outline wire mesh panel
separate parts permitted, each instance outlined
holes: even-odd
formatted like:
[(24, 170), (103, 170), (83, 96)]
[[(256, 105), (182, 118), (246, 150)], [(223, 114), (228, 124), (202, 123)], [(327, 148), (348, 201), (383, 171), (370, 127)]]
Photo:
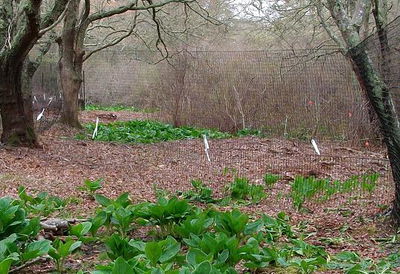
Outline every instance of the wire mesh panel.
[(86, 81), (87, 97), (90, 102), (102, 104), (126, 104), (144, 108), (158, 109), (160, 118), (176, 125), (189, 125), (214, 128), (233, 132), (247, 128), (257, 128), (272, 136), (290, 136), (304, 138), (314, 135), (330, 139), (371, 138), (371, 126), (366, 108), (366, 103), (356, 78), (347, 60), (340, 53), (330, 50), (303, 50), (298, 52), (286, 51), (203, 51), (174, 53), (168, 61), (152, 64), (137, 60), (155, 60), (149, 52), (105, 51), (90, 60), (86, 66)]
[(53, 62), (43, 62), (39, 67), (32, 80), (32, 91), (34, 118), (36, 130), (40, 133), (49, 128), (55, 123), (57, 122), (60, 116), (62, 104), (62, 96), (58, 78), (57, 68), (57, 64)]
[(400, 110), (400, 17), (398, 17), (384, 28), (381, 33), (375, 33), (363, 41), (360, 46), (366, 49), (370, 58), (371, 58), (373, 64), (387, 85), (391, 94), (391, 95), (398, 114)]

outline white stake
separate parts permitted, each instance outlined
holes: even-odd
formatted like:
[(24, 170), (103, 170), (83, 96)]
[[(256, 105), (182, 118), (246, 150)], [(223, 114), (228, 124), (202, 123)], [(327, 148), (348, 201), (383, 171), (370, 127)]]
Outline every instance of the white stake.
[(315, 140), (313, 139), (311, 139), (311, 143), (317, 155), (320, 155), (320, 151)]
[(92, 140), (93, 138), (94, 140), (97, 135), (98, 131), (99, 117), (96, 117), (96, 125), (92, 136)]
[(49, 101), (47, 105), (48, 107), (50, 105), (53, 99), (53, 97), (50, 97)]
[(205, 150), (206, 156), (208, 161), (211, 162), (208, 151), (209, 150), (209, 146), (208, 142), (207, 137), (204, 133), (203, 135), (203, 138)]
[(39, 114), (36, 119), (38, 121), (42, 119), (44, 115), (45, 108), (43, 108), (41, 112)]

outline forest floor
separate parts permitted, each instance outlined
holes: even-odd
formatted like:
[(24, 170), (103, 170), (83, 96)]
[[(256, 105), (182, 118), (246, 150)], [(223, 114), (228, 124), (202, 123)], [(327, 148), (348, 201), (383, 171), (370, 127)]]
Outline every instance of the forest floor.
[[(52, 195), (64, 197), (73, 197), (76, 202), (69, 205), (67, 211), (63, 213), (65, 217), (84, 217), (92, 214), (96, 204), (78, 189), (85, 179), (104, 179), (103, 188), (98, 192), (109, 197), (115, 197), (124, 192), (128, 192), (134, 201), (155, 200), (155, 187), (172, 192), (191, 189), (190, 179), (202, 179), (205, 184), (213, 189), (217, 197), (223, 197), (226, 183), (232, 180), (235, 172), (259, 183), (266, 172), (280, 174), (283, 178), (276, 184), (267, 190), (268, 197), (258, 204), (242, 205), (241, 210), (254, 215), (269, 214), (274, 216), (284, 210), (291, 218), (293, 225), (301, 225), (308, 235), (308, 241), (323, 246), (333, 253), (344, 250), (355, 251), (364, 256), (375, 258), (381, 257), (393, 251), (396, 246), (388, 244), (394, 232), (388, 221), (380, 216), (390, 204), (393, 198), (393, 187), (390, 182), (388, 163), (382, 150), (378, 148), (352, 148), (341, 143), (325, 142), (319, 143), (322, 155), (318, 157), (309, 143), (295, 140), (275, 139), (252, 137), (210, 140), (210, 151), (211, 163), (205, 158), (203, 140), (185, 140), (151, 144), (125, 144), (75, 140), (76, 130), (67, 130), (59, 125), (55, 125), (40, 136), (43, 149), (0, 147), (0, 196), (16, 196), (19, 184), (25, 186), (30, 193), (45, 191)], [(312, 202), (306, 203), (307, 211), (297, 212), (293, 207), (289, 197), (279, 195), (288, 191), (290, 181), (297, 175), (310, 175), (321, 178), (344, 179), (368, 172), (377, 172), (382, 174), (376, 191), (371, 194), (357, 193), (357, 199), (351, 199), (343, 194), (323, 203)], [(103, 121), (139, 119), (149, 118), (148, 114), (128, 112), (117, 112), (116, 117), (108, 116), (110, 112), (100, 111), (92, 111), (81, 114), (82, 122), (94, 121), (97, 116), (104, 116)]]

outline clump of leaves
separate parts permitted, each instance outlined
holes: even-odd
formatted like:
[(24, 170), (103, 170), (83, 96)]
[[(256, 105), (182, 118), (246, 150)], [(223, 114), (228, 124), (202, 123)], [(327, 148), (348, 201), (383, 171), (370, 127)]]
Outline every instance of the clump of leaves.
[(241, 237), (244, 233), (247, 222), (248, 223), (249, 219), (248, 215), (240, 212), (238, 209), (235, 209), (230, 212), (219, 212), (215, 214), (215, 218), (216, 228), (214, 228), (218, 231), (224, 232), (226, 234), (230, 236), (235, 235), (240, 239)]
[(323, 201), (328, 199), (335, 194), (340, 193), (349, 193), (357, 191), (367, 191), (370, 195), (375, 190), (377, 181), (380, 175), (375, 173), (373, 174), (367, 174), (360, 176), (354, 176), (344, 181), (339, 181), (337, 180), (332, 182), (328, 179), (317, 179), (313, 177), (296, 176), (292, 184), (290, 195), (294, 206), (297, 210), (301, 209), (306, 201), (315, 198), (319, 198), (319, 200)]
[(234, 200), (248, 200), (252, 202), (253, 203), (257, 203), (259, 202), (266, 197), (266, 194), (262, 185), (258, 185), (252, 184), (250, 183), (249, 179), (236, 177), (233, 182), (230, 183), (227, 188), (230, 194), (230, 197)]
[(177, 235), (182, 238), (188, 238), (191, 234), (196, 235), (200, 235), (204, 233), (209, 230), (214, 223), (214, 217), (210, 215), (210, 211), (199, 211), (201, 212), (197, 212), (194, 214), (189, 216), (179, 225), (175, 226), (174, 230), (174, 234)]
[(90, 197), (94, 199), (94, 195), (96, 191), (102, 188), (102, 185), (103, 179), (93, 180), (86, 179), (83, 184), (83, 186), (78, 187), (78, 189), (87, 193)]
[(273, 185), (280, 179), (281, 179), (281, 176), (279, 175), (267, 173), (268, 174), (265, 174), (263, 179), (265, 184), (268, 186), (272, 186)]
[[(132, 120), (134, 121), (122, 122), (117, 122), (105, 124), (100, 124), (98, 128), (98, 134), (95, 140), (106, 141), (111, 141), (129, 143), (151, 143), (175, 140), (201, 138), (204, 134), (210, 138), (227, 138), (232, 136), (228, 133), (225, 133), (211, 129), (204, 129), (182, 126), (184, 127), (173, 127), (172, 125), (150, 120)], [(94, 123), (86, 124), (86, 129), (91, 133), (96, 128)], [(76, 138), (81, 139), (86, 137), (80, 135)]]
[(121, 236), (125, 237), (134, 227), (133, 223), (143, 223), (143, 219), (142, 216), (147, 216), (148, 207), (147, 207), (148, 203), (144, 203), (140, 204), (132, 205), (131, 201), (129, 198), (129, 193), (123, 193), (118, 197), (114, 200), (99, 194), (95, 194), (95, 199), (102, 207), (97, 213), (95, 217), (91, 219), (92, 227), (91, 225), (90, 231), (94, 236), (101, 226), (105, 226), (109, 235), (114, 231), (118, 232)]
[(190, 201), (192, 201), (204, 203), (215, 203), (216, 201), (213, 197), (213, 190), (205, 185), (201, 180), (192, 180), (191, 183), (194, 189), (181, 193), (181, 197)]
[(53, 242), (52, 247), (49, 251), (48, 253), (54, 260), (56, 264), (56, 268), (58, 272), (63, 272), (64, 270), (64, 266), (66, 258), (69, 256), (76, 250), (81, 246), (82, 242), (73, 240), (71, 237), (68, 237), (64, 240), (60, 240), (62, 239), (58, 238)]
[(8, 273), (11, 266), (23, 263), (43, 255), (47, 254), (50, 248), (50, 241), (46, 240), (35, 240), (36, 237), (41, 228), (39, 218), (28, 219), (26, 211), (19, 201), (13, 199), (8, 197), (0, 198), (0, 273)]
[(397, 253), (390, 255), (388, 257), (380, 259), (378, 262), (369, 258), (361, 258), (356, 252), (344, 251), (336, 254), (332, 259), (327, 265), (328, 269), (338, 269), (343, 270), (347, 273), (399, 273), (392, 270), (399, 267), (400, 263), (399, 256)]
[(145, 243), (141, 241), (130, 240), (117, 234), (113, 234), (113, 235), (106, 239), (105, 243), (107, 255), (111, 260), (116, 260), (119, 256), (126, 260), (129, 260), (140, 254), (144, 253), (144, 249)]
[(247, 128), (243, 128), (245, 129), (238, 130), (235, 135), (239, 137), (248, 136), (252, 136), (263, 137), (264, 135), (261, 130), (257, 129)]
[(171, 235), (173, 232), (174, 226), (179, 224), (186, 219), (187, 216), (193, 214), (193, 209), (189, 204), (187, 200), (178, 199), (177, 197), (172, 197), (171, 199), (161, 198), (158, 199), (157, 203), (149, 205), (148, 216), (144, 217), (151, 221), (151, 222), (159, 227), (159, 231), (158, 231), (161, 236)]
[(22, 205), (28, 212), (32, 214), (46, 217), (53, 213), (53, 212), (61, 210), (67, 206), (70, 201), (67, 199), (63, 199), (59, 197), (55, 196), (51, 196), (46, 192), (42, 192), (36, 195), (36, 197), (30, 195), (26, 192), (26, 188), (21, 185), (18, 189), (18, 195), (21, 201)]

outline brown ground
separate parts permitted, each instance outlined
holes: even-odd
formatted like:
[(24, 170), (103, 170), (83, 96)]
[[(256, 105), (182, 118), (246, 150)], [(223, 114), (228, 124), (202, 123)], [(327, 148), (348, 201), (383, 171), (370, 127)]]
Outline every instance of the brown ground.
[[(257, 214), (264, 213), (274, 215), (281, 211), (286, 211), (291, 217), (294, 224), (302, 222), (306, 230), (314, 233), (309, 240), (324, 245), (333, 252), (341, 250), (355, 250), (364, 255), (379, 257), (388, 252), (377, 243), (376, 239), (384, 237), (393, 232), (386, 223), (376, 217), (382, 210), (383, 205), (390, 205), (393, 189), (389, 181), (388, 164), (384, 154), (377, 149), (373, 151), (350, 148), (337, 143), (328, 142), (319, 144), (323, 156), (316, 156), (309, 142), (249, 137), (224, 140), (210, 140), (211, 163), (206, 160), (202, 140), (187, 140), (145, 145), (133, 145), (73, 140), (76, 131), (64, 129), (57, 125), (40, 136), (44, 149), (13, 148), (0, 147), (0, 195), (15, 195), (18, 185), (28, 186), (28, 191), (46, 191), (51, 194), (66, 197), (77, 197), (79, 204), (71, 206), (69, 213), (75, 217), (84, 216), (91, 212), (96, 204), (77, 189), (86, 178), (93, 179), (103, 178), (105, 182), (99, 193), (113, 197), (128, 191), (134, 200), (154, 200), (154, 186), (172, 191), (190, 189), (190, 179), (200, 178), (215, 190), (217, 196), (222, 197), (225, 184), (232, 179), (232, 172), (223, 172), (235, 168), (239, 174), (261, 183), (262, 177), (266, 172), (281, 174), (285, 178), (268, 191), (268, 198), (256, 205), (244, 206), (242, 210)], [(280, 196), (289, 190), (288, 181), (295, 175), (300, 174), (341, 179), (371, 171), (383, 174), (376, 192), (370, 196), (364, 193), (352, 193), (359, 198), (351, 200), (348, 196), (336, 197), (323, 204), (311, 203), (305, 205), (311, 210), (307, 213), (298, 213), (293, 209), (289, 198)], [(117, 120), (149, 118), (137, 113), (117, 112)], [(82, 116), (82, 121), (94, 121), (96, 116), (107, 112), (85, 112)], [(332, 238), (322, 243), (320, 237)]]

